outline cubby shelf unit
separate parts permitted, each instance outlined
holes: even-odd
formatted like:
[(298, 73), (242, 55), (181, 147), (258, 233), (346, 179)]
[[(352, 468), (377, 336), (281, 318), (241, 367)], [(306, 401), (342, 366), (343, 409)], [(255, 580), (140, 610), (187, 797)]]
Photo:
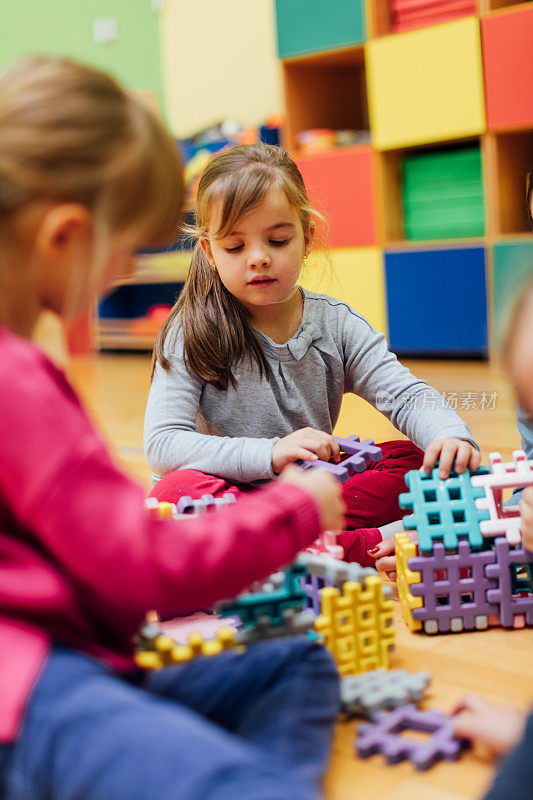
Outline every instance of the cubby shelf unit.
[[(464, 357), (495, 355), (500, 331), (512, 293), (533, 265), (533, 243), (525, 201), (525, 177), (533, 167), (533, 59), (533, 2), (511, 3), (500, 0), (477, 0), (474, 14), (405, 32), (393, 33), (389, 0), (367, 0), (367, 37), (362, 45), (329, 40), (320, 52), (315, 34), (313, 52), (282, 59), (287, 121), (286, 143), (300, 167), (311, 197), (331, 221), (332, 263), (341, 265), (347, 301), (358, 307), (358, 271), (365, 268), (368, 245), (373, 248), (371, 283), (365, 277), (365, 301), (388, 334), (392, 349), (405, 355), (455, 355)], [(412, 206), (403, 183), (402, 162), (430, 153), (443, 155), (466, 148), (479, 148), (481, 165), (480, 188), (470, 187), (478, 217), (468, 236), (468, 226), (449, 226), (449, 238), (413, 239), (424, 231), (424, 225), (407, 229), (404, 203), (409, 203), (412, 224)], [(309, 154), (299, 148), (298, 132), (312, 128), (364, 129), (368, 121), (371, 142), (359, 149), (362, 168), (355, 169), (357, 148), (340, 148)], [(304, 11), (307, 0), (291, 0), (295, 21)], [(442, 192), (441, 206), (454, 201), (452, 192)], [(465, 309), (453, 299), (456, 293), (468, 298)], [(447, 295), (447, 303), (438, 304), (437, 297)], [(323, 14), (332, 13), (329, 0)], [(315, 7), (314, 26), (320, 31)], [(431, 325), (428, 334), (421, 320)], [(377, 297), (383, 286), (383, 301)]]

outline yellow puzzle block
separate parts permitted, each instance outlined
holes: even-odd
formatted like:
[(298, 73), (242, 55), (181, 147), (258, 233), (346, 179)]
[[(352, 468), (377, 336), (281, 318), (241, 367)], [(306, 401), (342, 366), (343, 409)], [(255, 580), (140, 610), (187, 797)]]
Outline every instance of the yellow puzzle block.
[(315, 622), (315, 630), (324, 637), (325, 645), (335, 658), (341, 676), (361, 673), (389, 666), (389, 651), (395, 642), (396, 632), (392, 626), (393, 610), (393, 602), (384, 598), (381, 580), (374, 575), (365, 579), (364, 586), (356, 582), (344, 582), (342, 595), (336, 587), (325, 587), (321, 593), (321, 615)]
[(412, 632), (422, 628), (422, 623), (413, 619), (412, 610), (423, 605), (422, 597), (416, 597), (411, 594), (410, 589), (411, 585), (420, 582), (421, 577), (419, 572), (412, 571), (408, 566), (407, 560), (417, 555), (417, 547), (409, 538), (405, 532), (395, 534), (397, 584), (401, 610), (404, 620)]
[(387, 334), (387, 319), (383, 257), (381, 249), (377, 247), (355, 247), (351, 248), (334, 248), (313, 253), (303, 267), (299, 282), (303, 287), (315, 292), (331, 295), (349, 304), (365, 317), (376, 329)]
[(215, 639), (207, 640), (199, 633), (190, 633), (187, 645), (177, 645), (170, 636), (162, 634), (155, 639), (155, 649), (136, 653), (135, 659), (138, 666), (148, 669), (157, 669), (170, 664), (185, 662), (199, 656), (212, 656), (217, 655), (224, 650), (235, 647), (234, 632), (228, 627), (219, 628)]
[(486, 131), (483, 75), (479, 21), (475, 16), (373, 40), (365, 44), (369, 110), (373, 146), (379, 150), (385, 150), (476, 135)]

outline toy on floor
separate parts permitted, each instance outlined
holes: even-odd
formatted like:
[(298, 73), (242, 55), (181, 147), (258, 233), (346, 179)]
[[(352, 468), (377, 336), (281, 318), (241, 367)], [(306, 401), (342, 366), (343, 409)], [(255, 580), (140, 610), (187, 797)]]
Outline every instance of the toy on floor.
[(348, 455), (341, 463), (337, 464), (320, 460), (315, 461), (299, 460), (297, 463), (301, 470), (305, 470), (311, 468), (319, 468), (328, 470), (339, 482), (344, 482), (354, 473), (359, 473), (365, 470), (366, 466), (366, 461), (379, 461), (382, 457), (382, 452), (380, 448), (375, 445), (373, 440), (367, 439), (361, 442), (357, 435), (353, 435), (346, 438), (338, 437), (333, 437), (339, 445), (342, 452)]
[(431, 675), (427, 672), (421, 672), (413, 674), (401, 669), (393, 670), (378, 669), (373, 671), (357, 675), (344, 676), (341, 680), (341, 711), (346, 717), (357, 716), (372, 717), (379, 712), (393, 709), (406, 704), (421, 701), (431, 681)]
[(185, 496), (181, 497), (177, 504), (167, 502), (159, 501), (156, 498), (150, 497), (145, 500), (145, 506), (150, 514), (162, 519), (164, 518), (179, 519), (183, 517), (195, 517), (202, 513), (215, 511), (222, 506), (237, 502), (234, 494), (230, 492), (226, 492), (219, 498), (214, 498), (213, 495), (205, 494), (199, 499), (193, 499), (189, 496)]
[[(226, 647), (238, 647), (263, 639), (307, 633), (323, 641), (336, 660), (341, 675), (355, 674), (389, 666), (389, 653), (395, 642), (395, 631), (392, 625), (393, 608), (391, 587), (384, 586), (374, 570), (311, 554), (303, 553), (287, 568), (254, 585), (235, 598), (217, 604), (216, 612), (227, 617), (238, 617), (240, 627), (230, 633), (218, 631), (216, 640), (207, 640), (202, 637), (189, 638), (187, 645), (171, 643), (168, 636), (152, 622), (144, 627), (137, 641), (138, 651), (137, 664), (147, 667), (161, 667), (176, 660), (181, 661), (200, 655), (216, 654)], [(322, 578), (332, 584), (322, 589), (319, 608), (309, 597), (309, 585), (315, 578)]]
[(438, 468), (428, 477), (414, 470), (405, 477), (409, 492), (400, 496), (400, 505), (413, 511), (412, 515), (404, 518), (405, 529), (415, 529), (418, 537), (418, 549), (405, 532), (396, 535), (397, 582), (403, 617), (411, 630), (423, 630), (429, 634), (481, 629), (497, 625), (508, 628), (520, 628), (533, 625), (533, 555), (521, 545), (519, 514), (502, 506), (502, 489), (533, 484), (533, 472), (522, 451), (513, 453), (513, 462), (503, 463), (500, 454), (490, 454), (490, 470), (483, 468), (471, 476), (467, 471), (459, 476), (452, 472), (447, 480), (438, 479)]
[[(356, 749), (359, 756), (365, 758), (378, 753), (383, 755), (389, 764), (394, 764), (407, 759), (419, 770), (426, 770), (438, 760), (456, 760), (466, 746), (465, 742), (454, 737), (452, 719), (439, 710), (419, 710), (412, 703), (388, 712), (380, 712), (375, 715), (371, 722), (360, 725), (357, 732)], [(402, 736), (402, 732), (411, 730), (431, 734), (424, 742)]]
[[(356, 581), (360, 582), (370, 575), (376, 575), (375, 569), (361, 566), (356, 563), (346, 563), (325, 554), (317, 554), (309, 547), (298, 557), (299, 563), (305, 563), (307, 570), (307, 575), (302, 581), (302, 586), (308, 598), (308, 606), (313, 609), (316, 615), (321, 614), (321, 590), (326, 587), (335, 586), (340, 589), (345, 581)], [(388, 597), (389, 586), (384, 588)]]

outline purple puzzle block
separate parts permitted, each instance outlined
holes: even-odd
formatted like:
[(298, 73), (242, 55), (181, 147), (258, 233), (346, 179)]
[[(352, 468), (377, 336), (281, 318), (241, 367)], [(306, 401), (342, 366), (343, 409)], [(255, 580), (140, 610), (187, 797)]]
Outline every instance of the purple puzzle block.
[(458, 540), (458, 553), (447, 553), (442, 542), (435, 542), (432, 554), (408, 558), (408, 568), (421, 573), (421, 582), (410, 586), (412, 595), (423, 597), (423, 606), (412, 610), (413, 619), (422, 621), (437, 620), (439, 632), (447, 632), (451, 630), (472, 630), (476, 628), (476, 618), (498, 613), (498, 605), (487, 597), (488, 591), (496, 587), (496, 581), (490, 579), (487, 573), (489, 565), (493, 565), (497, 556), (492, 550), (472, 551), (468, 540)]
[(321, 599), (320, 592), (325, 586), (334, 586), (334, 581), (318, 575), (309, 573), (306, 577), (301, 579), (302, 583), (302, 587), (308, 598), (308, 608), (311, 608), (318, 617), (321, 613)]
[(334, 437), (340, 447), (342, 452), (347, 453), (348, 457), (344, 459), (341, 463), (337, 464), (320, 460), (315, 461), (301, 460), (297, 462), (299, 467), (304, 470), (314, 467), (328, 470), (339, 482), (344, 482), (349, 478), (350, 474), (361, 472), (365, 470), (367, 461), (378, 461), (382, 456), (382, 452), (380, 448), (374, 445), (374, 441), (369, 438), (360, 443), (358, 436), (353, 435), (346, 438)]
[(382, 452), (381, 448), (377, 447), (372, 439), (365, 439), (362, 443), (357, 435), (353, 435), (345, 438), (334, 436), (340, 447), (341, 451), (349, 455), (360, 455), (366, 461), (379, 461), (382, 457)]
[[(456, 760), (466, 745), (462, 740), (454, 738), (452, 719), (439, 710), (419, 710), (412, 703), (388, 712), (380, 712), (375, 715), (370, 723), (361, 724), (358, 729), (358, 738), (356, 742), (357, 753), (362, 759), (378, 753), (383, 755), (389, 764), (394, 764), (406, 759), (412, 762), (417, 770), (426, 770), (438, 760)], [(404, 737), (401, 733), (410, 730), (420, 731), (431, 734), (427, 740), (421, 742)]]
[(533, 554), (529, 552), (522, 546), (515, 548), (511, 547), (505, 537), (498, 537), (495, 541), (496, 562), (487, 566), (486, 572), (488, 577), (494, 580), (496, 586), (487, 592), (487, 598), (490, 603), (496, 604), (496, 613), (499, 613), (500, 623), (503, 627), (513, 627), (514, 615), (523, 615), (526, 625), (533, 625), (533, 594), (528, 594), (513, 596), (511, 566), (515, 565), (533, 563)]

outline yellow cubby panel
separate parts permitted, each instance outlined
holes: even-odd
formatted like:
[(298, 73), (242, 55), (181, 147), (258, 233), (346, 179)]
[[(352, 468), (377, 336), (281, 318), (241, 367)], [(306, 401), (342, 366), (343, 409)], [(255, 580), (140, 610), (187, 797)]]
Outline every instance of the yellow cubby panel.
[(302, 270), (299, 283), (311, 291), (330, 295), (344, 301), (360, 313), (378, 330), (387, 334), (387, 322), (383, 258), (381, 249), (376, 247), (364, 248), (337, 248), (314, 252)]
[(463, 19), (370, 41), (365, 44), (369, 111), (373, 146), (379, 150), (385, 150), (478, 135), (486, 130), (483, 77), (479, 20), (473, 16)]

